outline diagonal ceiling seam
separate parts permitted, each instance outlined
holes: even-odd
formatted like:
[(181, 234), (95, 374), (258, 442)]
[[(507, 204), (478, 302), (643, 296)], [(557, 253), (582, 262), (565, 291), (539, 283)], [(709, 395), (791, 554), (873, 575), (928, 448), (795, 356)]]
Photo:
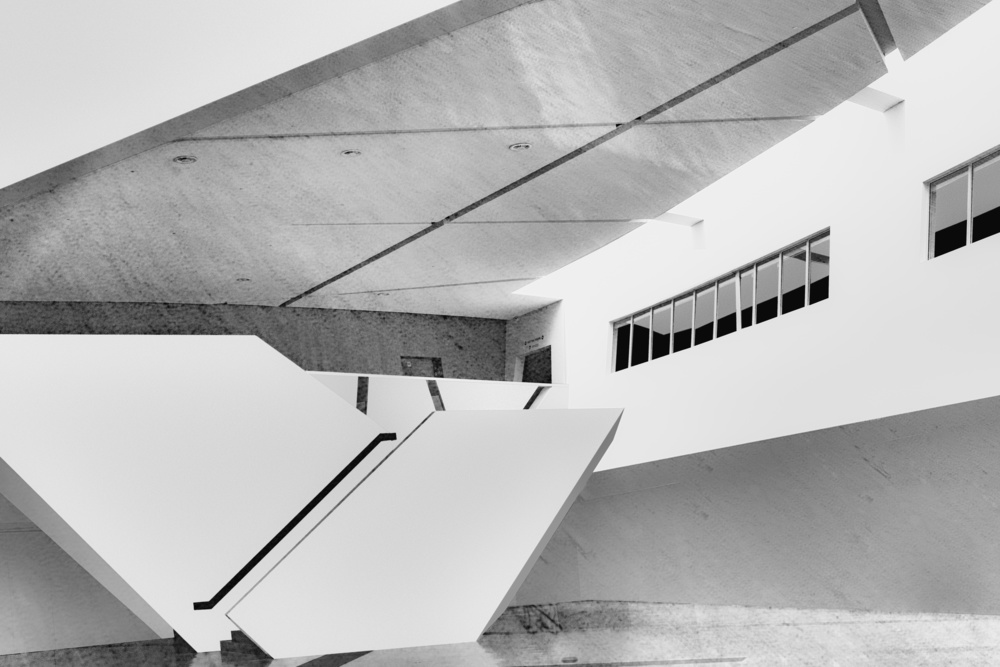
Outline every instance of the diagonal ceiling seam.
[(640, 125), (646, 124), (653, 118), (711, 88), (745, 70), (859, 11), (859, 5), (854, 3), (846, 7), (734, 65), (720, 73), (685, 91), (630, 121), (621, 124), (610, 131), (535, 170), (511, 183), (481, 198), (376, 254), (315, 285), (280, 304), (279, 307), (286, 307), (334, 283), (412, 243), (453, 221), (538, 178), (566, 163)]
[[(583, 123), (543, 124), (469, 127), (423, 128), (392, 130), (338, 131), (322, 132), (207, 136), (176, 139), (170, 143), (240, 141), (251, 140), (270, 140), (372, 136), (384, 136), (414, 134), (453, 133), (465, 133), (503, 131), (560, 129), (603, 127), (618, 127), (625, 123), (617, 121)], [(734, 122), (805, 121), (815, 120), (815, 115), (783, 115), (781, 116), (765, 116), (731, 117), (696, 119), (676, 119), (645, 122), (648, 125), (669, 125), (723, 123)]]

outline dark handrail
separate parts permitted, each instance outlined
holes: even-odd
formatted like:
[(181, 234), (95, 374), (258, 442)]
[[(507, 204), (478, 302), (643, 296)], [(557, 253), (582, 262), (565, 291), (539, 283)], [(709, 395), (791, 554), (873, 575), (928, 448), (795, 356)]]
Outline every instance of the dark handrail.
[(194, 602), (194, 610), (207, 610), (213, 608), (292, 530), (345, 478), (383, 441), (396, 441), (396, 433), (381, 433), (363, 450), (293, 518), (235, 575), (208, 601)]
[(526, 410), (531, 409), (534, 403), (545, 390), (549, 388), (548, 386), (537, 386), (533, 393), (525, 405), (523, 409)]

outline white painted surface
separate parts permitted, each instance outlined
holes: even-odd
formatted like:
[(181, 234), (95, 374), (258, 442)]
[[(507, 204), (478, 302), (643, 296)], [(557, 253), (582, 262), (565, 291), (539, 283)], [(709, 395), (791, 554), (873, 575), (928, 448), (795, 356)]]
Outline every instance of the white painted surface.
[[(996, 343), (1000, 235), (938, 258), (927, 260), (926, 181), (1000, 144), (1000, 93), (992, 82), (1000, 57), (991, 44), (1000, 27), (1000, 3), (992, 3), (904, 64), (906, 101), (883, 115), (846, 104), (677, 207), (673, 212), (704, 218), (706, 249), (695, 253), (672, 227), (648, 225), (533, 286), (564, 300), (571, 407), (616, 406), (626, 408), (617, 439), (599, 468), (612, 468), (1000, 394), (1000, 348)], [(831, 299), (693, 349), (619, 373), (611, 373), (611, 321), (680, 293), (828, 226), (832, 228)]]
[(473, 381), (457, 379), (438, 379), (437, 383), (446, 410), (522, 410), (538, 386), (546, 385), (517, 383), (497, 381)]
[[(534, 407), (539, 407), (542, 399), (552, 385), (499, 381), (473, 380), (452, 378), (420, 378), (405, 376), (363, 375), (369, 379), (367, 414), (382, 426), (383, 432), (397, 432), (402, 439), (434, 408), (427, 380), (433, 379), (437, 384), (446, 410), (522, 410), (538, 386), (547, 388)], [(350, 403), (355, 404), (359, 374), (309, 371), (312, 376)], [(551, 407), (567, 408), (566, 387), (555, 392), (557, 397), (545, 402)]]
[[(0, 456), (45, 504), (19, 508), (40, 525), (32, 512), (60, 520), (198, 651), (216, 650), (232, 627), (221, 610), (194, 612), (192, 603), (208, 599), (379, 432), (374, 423), (338, 398), (257, 338), (238, 336), (5, 336), (0, 339), (0, 404), (5, 405), (4, 437), (0, 444)], [(76, 558), (89, 570), (87, 559)]]
[(367, 415), (379, 426), (381, 432), (396, 433), (400, 439), (406, 437), (423, 419), (436, 410), (425, 378), (395, 376), (369, 376), (368, 401)]
[(533, 405), (531, 409), (564, 409), (569, 407), (569, 403), (570, 389), (569, 385), (553, 385), (545, 389)]
[(279, 657), (474, 641), (506, 605), (613, 436), (621, 412), (617, 410), (567, 411), (517, 411), (442, 412), (436, 413), (231, 612), (230, 617), (271, 656)]
[(107, 590), (42, 532), (28, 523), (26, 528), (0, 524), (0, 655), (74, 647), (156, 639), (157, 635), (125, 607)]
[(81, 5), (41, 0), (15, 0), (5, 4), (7, 25), (17, 26), (0, 45), (0, 59), (11, 65), (5, 68), (5, 106), (0, 112), (0, 143), (20, 159), (0, 162), (0, 185), (5, 185), (82, 154), (359, 41), (448, 4), (447, 0), (377, 0), (361, 9), (315, 0), (293, 0), (280, 8), (267, 3), (224, 0), (206, 4), (192, 0), (150, 0), (140, 6), (125, 0), (101, 0)]
[(358, 379), (359, 375), (335, 373), (310, 371), (309, 374), (339, 396), (347, 403), (356, 406), (357, 399)]

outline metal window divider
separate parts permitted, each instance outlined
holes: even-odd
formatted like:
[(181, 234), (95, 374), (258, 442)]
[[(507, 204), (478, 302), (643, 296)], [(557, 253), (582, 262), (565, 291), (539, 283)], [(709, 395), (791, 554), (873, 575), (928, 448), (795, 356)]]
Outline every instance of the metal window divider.
[(968, 167), (967, 178), (968, 178), (967, 191), (967, 220), (966, 241), (965, 245), (969, 246), (973, 241), (973, 165), (971, 162)]
[(735, 282), (736, 292), (735, 296), (736, 318), (736, 331), (742, 330), (742, 301), (741, 297), (742, 289), (742, 271), (738, 269), (735, 273)]
[(713, 340), (717, 338), (718, 331), (719, 311), (719, 294), (721, 281), (716, 280), (715, 285), (714, 315), (713, 318)]
[(633, 313), (628, 319), (629, 339), (629, 346), (627, 360), (627, 364), (625, 368), (630, 368), (632, 364), (632, 350), (634, 343), (634, 319), (635, 317)]
[(676, 310), (675, 303), (675, 299), (671, 299), (669, 302), (670, 306), (669, 329), (669, 337), (670, 335), (668, 346), (667, 356), (673, 352), (673, 347), (675, 343), (674, 330), (674, 317)]
[(782, 251), (778, 253), (778, 257), (777, 300), (778, 298), (777, 307), (777, 316), (783, 315), (783, 293), (782, 295), (783, 286), (782, 282), (783, 276), (783, 263), (786, 252)]
[(805, 290), (803, 307), (810, 305), (811, 291), (811, 276), (812, 272), (811, 261), (811, 247), (815, 240), (814, 238), (806, 242), (805, 251)]
[(648, 317), (647, 351), (647, 363), (653, 361), (653, 355), (654, 321), (654, 307), (650, 306), (647, 311)]

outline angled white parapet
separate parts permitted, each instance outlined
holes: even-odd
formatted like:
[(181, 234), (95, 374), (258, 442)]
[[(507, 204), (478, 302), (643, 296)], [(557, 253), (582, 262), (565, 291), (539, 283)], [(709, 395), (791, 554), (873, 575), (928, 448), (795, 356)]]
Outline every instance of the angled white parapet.
[(330, 514), (229, 612), (230, 618), (261, 647), (275, 658), (475, 641), (507, 605), (615, 434), (621, 411), (617, 409), (436, 412), (388, 456), (363, 484)]
[[(244, 590), (236, 589), (213, 610), (195, 611), (193, 603), (208, 600), (380, 433), (377, 425), (256, 337), (230, 336), (9, 336), (0, 336), (0, 403), (3, 407), (3, 434), (0, 438), (0, 485), (13, 503), (161, 636), (174, 629), (199, 651), (215, 651), (234, 627), (223, 613)], [(242, 585), (246, 588), (324, 513), (321, 506)], [(367, 472), (361, 465), (345, 483), (348, 487)]]
[(484, 381), (456, 379), (437, 380), (445, 410), (516, 410), (524, 408), (537, 388), (548, 386), (531, 383), (492, 381)]

